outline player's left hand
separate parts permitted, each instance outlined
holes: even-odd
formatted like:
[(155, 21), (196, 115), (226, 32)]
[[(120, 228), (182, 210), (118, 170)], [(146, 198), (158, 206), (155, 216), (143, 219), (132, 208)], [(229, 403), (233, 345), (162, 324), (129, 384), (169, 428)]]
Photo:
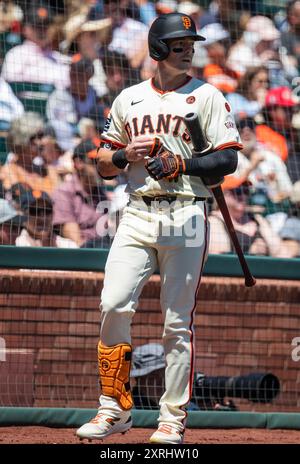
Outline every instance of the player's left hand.
[(179, 175), (185, 173), (185, 163), (183, 158), (179, 155), (173, 153), (166, 149), (157, 156), (153, 158), (146, 160), (145, 165), (146, 169), (151, 177), (156, 180), (160, 180), (164, 178), (168, 179), (169, 181), (177, 179)]

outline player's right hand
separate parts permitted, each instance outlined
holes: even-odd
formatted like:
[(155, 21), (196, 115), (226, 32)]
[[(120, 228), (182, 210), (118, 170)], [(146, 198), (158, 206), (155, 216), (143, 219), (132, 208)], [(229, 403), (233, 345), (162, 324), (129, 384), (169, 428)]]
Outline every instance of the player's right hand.
[(137, 162), (142, 160), (146, 157), (150, 155), (149, 154), (153, 145), (153, 138), (151, 138), (147, 136), (140, 136), (133, 141), (130, 144), (129, 143), (125, 149), (125, 155), (128, 162)]

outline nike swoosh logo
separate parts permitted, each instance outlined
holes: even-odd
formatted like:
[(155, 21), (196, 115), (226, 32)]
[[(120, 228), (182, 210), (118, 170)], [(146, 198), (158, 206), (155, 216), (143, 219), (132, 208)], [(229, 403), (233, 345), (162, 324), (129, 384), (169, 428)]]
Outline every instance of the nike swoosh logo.
[(142, 100), (134, 102), (134, 101), (131, 102), (131, 106), (132, 106), (139, 103), (143, 101), (145, 99), (142, 99)]

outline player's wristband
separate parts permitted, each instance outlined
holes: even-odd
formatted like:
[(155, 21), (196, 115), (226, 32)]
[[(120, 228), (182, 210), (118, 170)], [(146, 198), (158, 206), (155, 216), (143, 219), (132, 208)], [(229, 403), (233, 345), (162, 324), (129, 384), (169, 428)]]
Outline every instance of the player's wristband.
[(126, 159), (125, 150), (123, 149), (118, 149), (112, 156), (112, 162), (117, 168), (121, 169), (125, 169), (128, 163), (128, 160)]

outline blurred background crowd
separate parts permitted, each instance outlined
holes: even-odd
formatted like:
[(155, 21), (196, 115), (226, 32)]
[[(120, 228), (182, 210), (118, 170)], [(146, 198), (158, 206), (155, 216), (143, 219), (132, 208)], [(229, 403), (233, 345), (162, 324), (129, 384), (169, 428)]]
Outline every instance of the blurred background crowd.
[[(290, 258), (300, 255), (300, 1), (238, 0), (189, 1), (163, 0), (46, 0), (42, 1), (8, 0), (0, 3), (0, 244), (22, 246), (88, 247), (109, 248), (119, 215), (128, 201), (124, 189), (127, 173), (107, 182), (97, 176), (96, 159), (101, 133), (114, 98), (126, 87), (152, 77), (156, 64), (148, 55), (147, 37), (149, 26), (158, 14), (176, 11), (192, 16), (205, 42), (195, 43), (195, 52), (191, 74), (217, 87), (226, 97), (232, 109), (243, 143), (236, 172), (226, 177), (223, 188), (233, 221), (245, 253)], [(211, 239), (210, 253), (233, 253), (223, 219), (213, 202), (210, 206)]]

